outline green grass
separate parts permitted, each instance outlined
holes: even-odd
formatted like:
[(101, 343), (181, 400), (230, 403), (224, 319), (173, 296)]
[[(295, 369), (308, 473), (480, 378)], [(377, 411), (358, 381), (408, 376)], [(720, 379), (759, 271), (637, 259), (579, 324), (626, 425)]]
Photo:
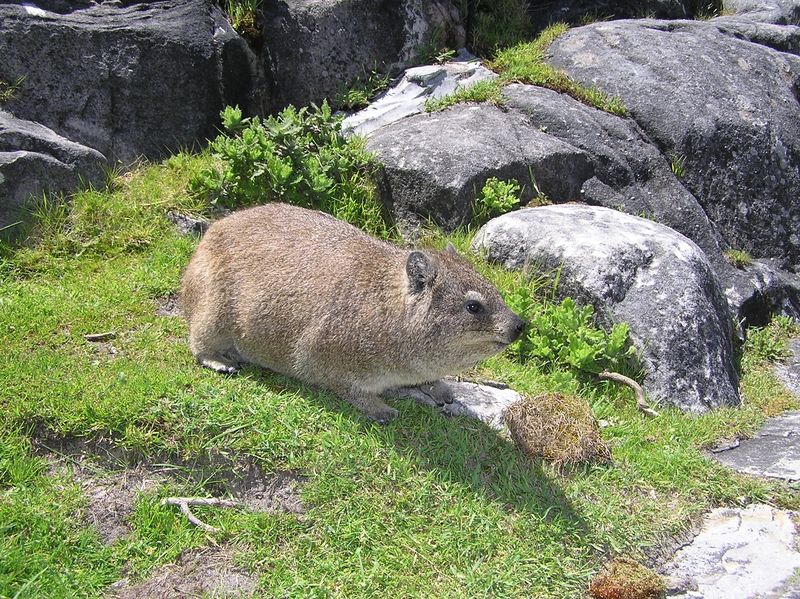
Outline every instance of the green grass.
[(488, 62), (488, 67), (501, 75), (495, 80), (478, 82), (467, 88), (459, 88), (454, 92), (440, 98), (428, 100), (425, 105), (426, 112), (438, 111), (461, 102), (485, 102), (497, 105), (503, 105), (502, 87), (510, 83), (521, 83), (543, 87), (566, 94), (587, 105), (620, 116), (627, 116), (628, 112), (620, 98), (609, 96), (597, 88), (585, 86), (576, 82), (564, 72), (553, 67), (545, 62), (546, 51), (553, 42), (570, 28), (565, 24), (559, 23), (548, 27), (531, 41), (525, 41), (497, 49), (494, 59)]
[(225, 0), (224, 7), (231, 25), (237, 32), (247, 37), (251, 40), (260, 40), (263, 36), (263, 32), (259, 27), (259, 16), (262, 0)]
[(10, 102), (15, 97), (18, 90), (24, 80), (24, 77), (19, 77), (12, 82), (0, 80), (0, 105)]
[(389, 75), (373, 70), (354, 81), (349, 88), (339, 93), (332, 101), (332, 105), (340, 110), (351, 111), (359, 110), (368, 106), (372, 98), (389, 87), (390, 79)]
[(479, 81), (468, 87), (459, 87), (452, 93), (436, 98), (429, 98), (425, 103), (425, 108), (426, 112), (434, 112), (442, 110), (458, 103), (473, 102), (486, 103), (499, 106), (504, 103), (502, 95), (502, 86), (496, 79)]
[(746, 251), (733, 248), (729, 248), (723, 252), (725, 258), (729, 263), (737, 268), (742, 269), (752, 264), (753, 260), (752, 256)]
[(544, 59), (547, 49), (560, 36), (568, 30), (567, 24), (560, 23), (550, 26), (541, 32), (537, 38), (532, 41), (518, 44), (499, 51), (489, 66), (500, 74), (504, 83), (516, 82), (540, 86), (569, 95), (581, 102), (619, 116), (627, 116), (627, 110), (619, 98), (609, 96), (595, 88), (584, 86), (576, 82), (563, 72), (546, 63)]
[[(169, 208), (202, 215), (209, 207), (187, 192), (189, 180), (209, 165), (209, 155), (182, 155), (117, 178), (111, 190), (80, 192), (69, 206), (55, 202), (40, 208), (41, 220), (26, 248), (4, 248), (0, 256), (0, 411), (0, 597), (99, 597), (122, 575), (138, 579), (193, 548), (216, 543), (236, 546), (239, 562), (259, 577), (262, 596), (318, 597), (396, 596), (401, 597), (482, 596), (581, 598), (589, 580), (610, 553), (640, 555), (686, 527), (711, 507), (760, 500), (798, 510), (800, 495), (795, 487), (735, 475), (705, 457), (701, 450), (722, 437), (752, 433), (766, 417), (798, 404), (776, 381), (766, 360), (777, 356), (789, 329), (779, 324), (753, 336), (742, 358), (745, 406), (694, 418), (666, 408), (654, 420), (639, 415), (627, 390), (581, 378), (566, 370), (541, 370), (508, 354), (491, 358), (470, 375), (505, 381), (524, 393), (556, 392), (580, 394), (609, 425), (602, 434), (613, 450), (614, 465), (577, 468), (560, 476), (549, 464), (525, 460), (508, 440), (472, 419), (447, 419), (410, 401), (396, 402), (401, 417), (387, 426), (376, 425), (330, 395), (254, 367), (236, 376), (222, 376), (196, 366), (186, 346), (183, 320), (155, 315), (156, 299), (174, 292), (197, 239), (177, 236), (164, 215)], [(154, 462), (184, 462), (221, 455), (254, 460), (266, 471), (294, 470), (307, 478), (301, 495), (309, 511), (303, 516), (214, 509), (197, 510), (204, 520), (222, 531), (209, 536), (188, 524), (176, 509), (159, 505), (165, 494), (209, 494), (213, 488), (200, 482), (170, 483), (138, 497), (128, 537), (106, 547), (82, 516), (89, 500), (68, 471), (49, 473), (47, 463), (32, 451), (32, 441), (43, 438), (100, 438)], [(548, 301), (552, 289), (544, 278), (530, 281), (472, 258), (506, 295), (524, 286), (536, 302)], [(85, 333), (113, 331), (116, 354), (103, 353), (84, 339)], [(440, 246), (450, 240), (464, 252), (471, 236), (462, 232), (449, 236), (434, 232), (428, 242)]]

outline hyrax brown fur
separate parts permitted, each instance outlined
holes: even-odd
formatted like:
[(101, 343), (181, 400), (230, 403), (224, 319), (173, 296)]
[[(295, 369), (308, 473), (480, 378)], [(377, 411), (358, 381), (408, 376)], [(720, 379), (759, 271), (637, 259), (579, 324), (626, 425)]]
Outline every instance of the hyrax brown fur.
[(519, 336), (525, 323), (505, 305), (496, 289), (451, 249), (443, 251), (408, 251), (378, 240), (326, 214), (284, 204), (274, 203), (237, 212), (211, 225), (182, 276), (181, 308), (188, 322), (190, 348), (200, 364), (221, 372), (233, 373), (242, 362), (250, 362), (332, 391), (377, 421), (388, 421), (398, 414), (380, 399), (380, 395), (391, 388), (433, 382), (448, 374), (455, 374), (501, 350)]

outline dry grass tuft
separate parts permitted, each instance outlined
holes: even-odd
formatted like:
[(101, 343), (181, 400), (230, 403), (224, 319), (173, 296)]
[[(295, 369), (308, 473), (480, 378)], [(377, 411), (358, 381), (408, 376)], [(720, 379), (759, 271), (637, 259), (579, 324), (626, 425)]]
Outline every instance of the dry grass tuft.
[(663, 580), (659, 575), (631, 559), (625, 558), (616, 558), (606, 564), (601, 572), (594, 579), (589, 586), (588, 595), (596, 599), (662, 599), (666, 597), (666, 588)]
[(527, 397), (507, 409), (505, 419), (513, 439), (519, 448), (531, 458), (542, 458), (559, 467), (569, 464), (573, 465), (589, 462), (609, 462), (611, 458), (610, 448), (601, 438), (598, 425), (587, 402), (579, 397), (554, 393), (547, 393), (532, 397)]

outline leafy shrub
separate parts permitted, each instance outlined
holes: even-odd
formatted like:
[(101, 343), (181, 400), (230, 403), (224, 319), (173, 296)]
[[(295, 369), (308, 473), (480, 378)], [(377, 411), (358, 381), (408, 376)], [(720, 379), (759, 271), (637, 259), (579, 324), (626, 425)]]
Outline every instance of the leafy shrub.
[(531, 309), (536, 303), (527, 287), (518, 287), (506, 300), (512, 309), (528, 317), (529, 323), (526, 333), (516, 349), (520, 362), (529, 359), (536, 361), (543, 369), (567, 369), (595, 374), (604, 370), (621, 371), (630, 370), (635, 357), (635, 349), (628, 344), (629, 328), (625, 323), (615, 324), (609, 333), (593, 325), (594, 310), (591, 304), (580, 308), (572, 298), (566, 298), (559, 304), (548, 304), (532, 315)]
[(521, 188), (517, 180), (513, 179), (504, 181), (491, 176), (485, 183), (473, 206), (473, 212), (475, 220), (482, 223), (495, 216), (505, 214), (519, 204)]
[(327, 101), (320, 106), (313, 105), (299, 109), (289, 106), (276, 117), (243, 119), (241, 109), (229, 107), (222, 112), (222, 121), (226, 132), (215, 139), (210, 146), (212, 154), (218, 161), (219, 166), (203, 170), (192, 182), (192, 192), (210, 195), (212, 203), (228, 207), (248, 206), (273, 201), (280, 201), (325, 211), (377, 235), (386, 236), (388, 232), (371, 178), (375, 165), (373, 157), (365, 151), (363, 138), (345, 137), (341, 131), (341, 117), (333, 116)]

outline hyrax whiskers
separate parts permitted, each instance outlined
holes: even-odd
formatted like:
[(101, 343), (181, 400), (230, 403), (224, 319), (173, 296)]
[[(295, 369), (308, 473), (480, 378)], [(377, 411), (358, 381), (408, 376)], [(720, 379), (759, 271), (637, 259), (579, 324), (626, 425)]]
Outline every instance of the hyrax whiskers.
[(221, 372), (233, 373), (242, 362), (252, 363), (332, 391), (375, 420), (387, 422), (398, 414), (379, 397), (390, 388), (433, 382), (448, 374), (457, 374), (507, 346), (519, 337), (525, 323), (505, 305), (497, 290), (453, 250), (405, 250), (373, 238), (354, 227), (323, 213), (277, 203), (239, 211), (211, 225), (183, 274), (181, 306), (189, 326), (189, 347), (200, 364)]

